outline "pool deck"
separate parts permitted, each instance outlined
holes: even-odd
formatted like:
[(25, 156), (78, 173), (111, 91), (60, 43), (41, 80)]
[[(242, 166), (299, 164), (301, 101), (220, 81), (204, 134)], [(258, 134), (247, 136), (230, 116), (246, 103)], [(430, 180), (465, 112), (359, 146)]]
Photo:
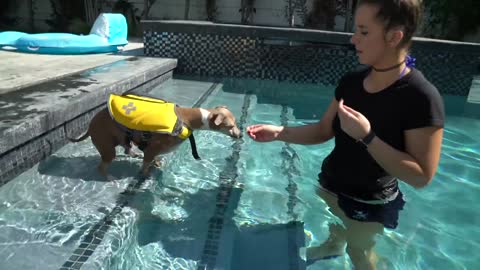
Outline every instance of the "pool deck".
[(34, 54), (12, 52), (0, 50), (0, 81), (2, 82), (0, 86), (0, 94), (6, 93), (54, 79), (60, 78), (92, 68), (121, 60), (127, 59), (133, 56), (143, 55), (143, 42), (138, 39), (132, 39), (125, 47), (123, 51), (116, 53), (109, 53), (82, 55), (56, 55)]

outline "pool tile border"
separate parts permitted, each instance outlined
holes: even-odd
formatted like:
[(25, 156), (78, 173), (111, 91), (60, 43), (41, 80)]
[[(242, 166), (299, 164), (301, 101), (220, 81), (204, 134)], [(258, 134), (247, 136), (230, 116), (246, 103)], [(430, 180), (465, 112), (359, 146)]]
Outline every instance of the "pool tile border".
[[(237, 183), (238, 173), (237, 163), (239, 162), (241, 147), (244, 142), (244, 138), (238, 138), (232, 146), (232, 154), (227, 159), (227, 161), (223, 169), (219, 174), (219, 186), (215, 204), (216, 206), (213, 214), (208, 223), (209, 224), (207, 234), (199, 264), (197, 266), (197, 270), (201, 270), (214, 269), (216, 265), (220, 246), (220, 239), (225, 226), (225, 222), (226, 214), (228, 209), (236, 209), (240, 195), (233, 197), (231, 196)], [(242, 109), (242, 113), (238, 122), (238, 128), (243, 131), (244, 124), (245, 126), (250, 104), (251, 94), (246, 92), (243, 102)], [(232, 198), (238, 198), (234, 202)]]
[[(297, 192), (298, 188), (297, 184), (293, 178), (301, 174), (295, 164), (295, 159), (298, 159), (298, 155), (295, 149), (288, 143), (284, 143), (281, 151), (282, 165), (281, 165), (283, 173), (288, 181), (288, 184), (286, 189), (288, 193), (287, 210), (287, 214), (290, 218), (290, 222), (293, 223), (298, 222), (298, 215), (295, 211), (295, 208), (298, 202)], [(293, 234), (291, 229), (289, 228), (287, 241), (288, 245), (287, 247), (290, 258), (300, 258), (298, 252), (297, 239), (298, 239), (297, 235)], [(288, 126), (288, 107), (283, 104), (280, 117), (281, 125), (284, 126)], [(300, 260), (291, 259), (289, 262), (289, 269), (300, 269)]]
[[(262, 79), (329, 85), (335, 86), (342, 75), (359, 67), (354, 48), (348, 43), (352, 34), (300, 29), (231, 25), (195, 22), (171, 21), (143, 21), (144, 33), (145, 54), (150, 56), (175, 58), (179, 60), (176, 73), (190, 75), (232, 77)], [(435, 40), (415, 37), (410, 54), (417, 58), (416, 67), (444, 94), (467, 96), (471, 87), (473, 76), (480, 73), (480, 44)]]

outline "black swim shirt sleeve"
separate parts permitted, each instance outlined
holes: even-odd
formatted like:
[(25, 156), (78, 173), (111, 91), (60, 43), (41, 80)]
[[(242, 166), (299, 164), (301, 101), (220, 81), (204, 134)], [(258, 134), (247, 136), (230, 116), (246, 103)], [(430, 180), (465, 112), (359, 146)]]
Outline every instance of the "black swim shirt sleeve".
[(402, 101), (405, 107), (404, 111), (406, 115), (403, 127), (406, 130), (434, 126), (444, 128), (445, 117), (444, 102), (438, 90), (431, 84), (426, 81), (415, 85), (414, 89), (410, 89), (410, 94), (405, 98), (409, 99)]

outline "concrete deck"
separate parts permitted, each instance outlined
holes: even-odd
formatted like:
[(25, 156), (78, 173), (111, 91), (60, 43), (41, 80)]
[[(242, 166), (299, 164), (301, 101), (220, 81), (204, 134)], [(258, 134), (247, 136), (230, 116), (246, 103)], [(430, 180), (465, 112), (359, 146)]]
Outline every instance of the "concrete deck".
[(85, 55), (47, 55), (12, 52), (0, 50), (0, 94), (6, 93), (54, 79), (60, 78), (75, 73), (99, 66), (126, 59), (138, 55), (143, 55), (143, 43), (140, 39), (130, 40), (122, 52), (114, 53), (91, 54)]

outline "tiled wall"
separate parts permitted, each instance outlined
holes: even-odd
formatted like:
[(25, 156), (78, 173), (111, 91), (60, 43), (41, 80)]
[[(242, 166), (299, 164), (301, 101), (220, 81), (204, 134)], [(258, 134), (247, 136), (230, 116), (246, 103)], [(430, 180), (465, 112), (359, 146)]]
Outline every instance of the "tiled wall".
[[(64, 132), (63, 126), (60, 126), (43, 135), (36, 138), (20, 146), (9, 151), (0, 157), (0, 183), (1, 186), (10, 180), (53, 153), (67, 143)], [(76, 135), (86, 131), (89, 121), (94, 115), (98, 111), (104, 107), (102, 106), (75, 119), (68, 123), (68, 127), (67, 131), (70, 137), (75, 137)]]
[(468, 52), (464, 52), (460, 49), (455, 51), (444, 51), (436, 49), (414, 49), (412, 51), (412, 55), (416, 57), (416, 66), (439, 90), (443, 94), (450, 94), (455, 95), (468, 96), (474, 75), (480, 74), (480, 54)]
[[(358, 64), (354, 51), (351, 46), (341, 45), (328, 45), (317, 43), (296, 43), (290, 44), (286, 41), (270, 40), (258, 37), (205, 33), (188, 33), (144, 31), (145, 55), (179, 59), (175, 72), (179, 74), (268, 79), (301, 83), (319, 83), (325, 85), (335, 85), (340, 77), (347, 72), (356, 68)], [(473, 76), (478, 72), (480, 53), (464, 51), (460, 49), (447, 51), (423, 46), (413, 46), (412, 55), (417, 58), (416, 66), (443, 94), (468, 95)]]
[(356, 67), (356, 57), (354, 51), (348, 50), (340, 46), (320, 46), (316, 45), (306, 46), (294, 46), (271, 44), (258, 38), (204, 34), (145, 32), (144, 38), (146, 55), (173, 58), (178, 58), (178, 63), (175, 72), (181, 74), (208, 76), (223, 76), (267, 79), (296, 82), (335, 84), (338, 78), (346, 71)]

